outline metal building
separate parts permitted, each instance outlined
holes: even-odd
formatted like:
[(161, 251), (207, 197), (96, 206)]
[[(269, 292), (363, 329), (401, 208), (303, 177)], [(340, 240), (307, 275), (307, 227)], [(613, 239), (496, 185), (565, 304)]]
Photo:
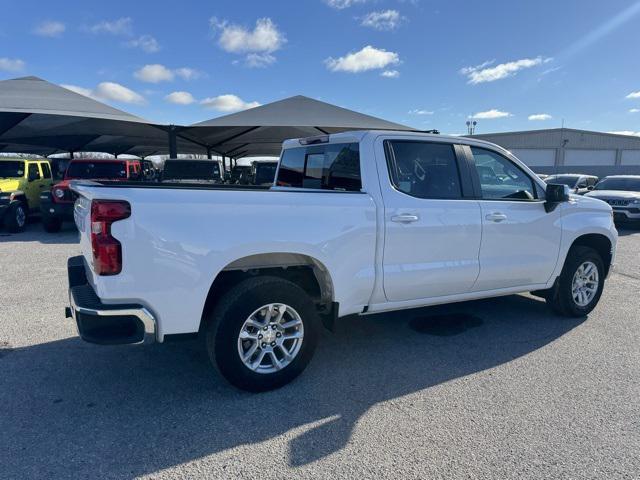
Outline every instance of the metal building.
[(640, 174), (640, 137), (564, 128), (473, 135), (473, 137), (489, 141), (507, 149), (536, 172), (545, 174), (560, 173), (581, 173), (602, 176), (617, 174)]

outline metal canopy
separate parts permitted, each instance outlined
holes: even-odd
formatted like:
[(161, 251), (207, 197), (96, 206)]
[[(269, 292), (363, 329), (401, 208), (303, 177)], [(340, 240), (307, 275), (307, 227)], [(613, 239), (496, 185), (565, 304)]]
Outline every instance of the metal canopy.
[(180, 130), (185, 137), (196, 140), (225, 155), (236, 158), (259, 155), (279, 155), (283, 141), (290, 138), (306, 137), (323, 134), (363, 129), (400, 130), (413, 130), (409, 127), (302, 96), (295, 96), (265, 105), (198, 123)]
[[(129, 153), (142, 156), (157, 153), (167, 153), (169, 149), (169, 134), (170, 126), (151, 123), (146, 120), (36, 77), (32, 76), (0, 81), (0, 145), (3, 151), (15, 151), (23, 153), (94, 151), (116, 154)], [(207, 153), (203, 146), (178, 137), (175, 145), (181, 153)]]

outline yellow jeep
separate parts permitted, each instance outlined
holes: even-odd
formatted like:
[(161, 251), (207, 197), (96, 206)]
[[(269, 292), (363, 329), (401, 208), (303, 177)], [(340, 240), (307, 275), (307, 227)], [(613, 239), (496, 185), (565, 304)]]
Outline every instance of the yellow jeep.
[(19, 232), (24, 230), (27, 220), (27, 216), (31, 213), (39, 212), (41, 195), (48, 194), (52, 184), (52, 177), (51, 166), (47, 160), (10, 158), (0, 158), (0, 220), (10, 232)]

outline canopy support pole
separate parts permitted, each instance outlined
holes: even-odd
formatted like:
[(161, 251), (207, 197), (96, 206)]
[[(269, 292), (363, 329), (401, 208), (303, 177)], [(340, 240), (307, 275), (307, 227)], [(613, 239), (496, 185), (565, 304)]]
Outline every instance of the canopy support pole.
[(207, 148), (207, 159), (212, 159), (212, 152), (211, 148)]
[(169, 158), (173, 159), (177, 159), (177, 138), (176, 129), (175, 125), (169, 125), (168, 132), (168, 140), (169, 154)]

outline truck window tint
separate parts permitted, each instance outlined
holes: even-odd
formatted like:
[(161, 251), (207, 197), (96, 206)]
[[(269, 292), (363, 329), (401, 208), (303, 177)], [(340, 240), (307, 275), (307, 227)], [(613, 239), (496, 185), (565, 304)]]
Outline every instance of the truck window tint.
[(477, 171), (480, 179), (482, 198), (492, 200), (499, 199), (522, 200), (532, 200), (537, 198), (536, 191), (533, 180), (521, 169), (508, 159), (497, 153), (486, 149), (475, 147), (471, 147)]
[(356, 142), (349, 144), (337, 144), (315, 145), (306, 147), (286, 149), (283, 153), (281, 158), (277, 184), (281, 186), (316, 189), (347, 191), (361, 191), (359, 146)]
[(49, 164), (43, 162), (42, 164), (41, 162), (41, 166), (43, 173), (44, 177), (48, 179), (51, 179), (52, 177), (51, 168), (50, 170)]
[(453, 199), (461, 197), (460, 177), (453, 145), (444, 143), (432, 143), (400, 140), (387, 142), (387, 148), (388, 162), (392, 181), (396, 189), (409, 195), (420, 198)]

